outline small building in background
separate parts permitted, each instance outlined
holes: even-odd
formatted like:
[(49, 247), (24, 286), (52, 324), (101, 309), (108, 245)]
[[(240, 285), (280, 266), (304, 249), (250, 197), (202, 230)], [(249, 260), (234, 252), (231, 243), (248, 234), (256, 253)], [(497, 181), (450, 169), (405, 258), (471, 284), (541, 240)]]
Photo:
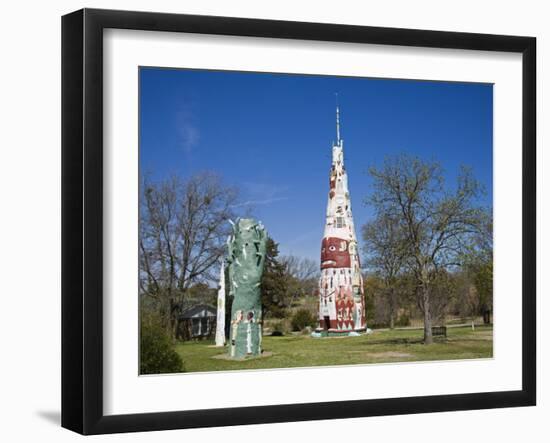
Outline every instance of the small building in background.
[(196, 305), (185, 310), (180, 314), (178, 324), (178, 337), (185, 340), (211, 338), (214, 336), (216, 329), (216, 317), (217, 315), (216, 308), (212, 306), (204, 304)]

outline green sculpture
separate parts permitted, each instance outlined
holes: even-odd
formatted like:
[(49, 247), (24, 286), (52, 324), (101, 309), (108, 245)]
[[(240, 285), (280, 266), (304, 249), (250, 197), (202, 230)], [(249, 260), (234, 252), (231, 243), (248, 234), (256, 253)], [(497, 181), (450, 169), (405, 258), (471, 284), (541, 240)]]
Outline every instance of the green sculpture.
[(264, 267), (266, 248), (267, 235), (264, 227), (253, 219), (240, 219), (237, 223), (233, 223), (233, 233), (228, 240), (228, 255), (230, 296), (233, 296), (231, 316), (230, 341), (229, 353), (231, 358), (240, 359), (250, 356), (257, 356), (261, 354), (262, 325), (261, 294), (260, 285)]

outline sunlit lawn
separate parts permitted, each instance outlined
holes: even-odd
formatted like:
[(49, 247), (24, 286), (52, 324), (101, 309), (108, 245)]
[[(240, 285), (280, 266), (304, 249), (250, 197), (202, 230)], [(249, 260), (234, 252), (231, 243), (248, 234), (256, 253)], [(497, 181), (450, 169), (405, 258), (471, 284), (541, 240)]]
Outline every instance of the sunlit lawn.
[(227, 349), (212, 347), (213, 343), (208, 341), (198, 341), (179, 343), (175, 349), (183, 357), (186, 372), (211, 371), (223, 371), (241, 369), (285, 368), (294, 367), (378, 363), (409, 361), (448, 360), (458, 359), (491, 358), (493, 353), (492, 326), (477, 326), (474, 332), (470, 327), (447, 328), (447, 339), (437, 338), (434, 344), (426, 346), (422, 342), (423, 331), (419, 329), (409, 330), (375, 331), (371, 334), (358, 337), (345, 337), (313, 338), (307, 335), (289, 335), (281, 337), (263, 337), (263, 350), (272, 356), (240, 361), (231, 361), (212, 357), (225, 353)]

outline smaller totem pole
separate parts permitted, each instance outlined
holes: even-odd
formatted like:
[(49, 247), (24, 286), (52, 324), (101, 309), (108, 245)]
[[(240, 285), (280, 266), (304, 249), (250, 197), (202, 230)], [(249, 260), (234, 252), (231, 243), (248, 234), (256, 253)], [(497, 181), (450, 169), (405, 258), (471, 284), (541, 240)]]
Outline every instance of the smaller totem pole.
[(261, 296), (260, 285), (264, 267), (266, 248), (267, 235), (264, 227), (253, 219), (240, 219), (236, 224), (232, 223), (234, 232), (228, 240), (228, 255), (227, 262), (229, 266), (230, 293), (234, 298), (232, 304), (229, 353), (231, 358), (240, 359), (250, 356), (256, 356), (261, 354), (262, 325)]
[(224, 261), (222, 258), (221, 264), (219, 285), (217, 303), (217, 310), (216, 333), (215, 342), (216, 346), (221, 347), (225, 346), (225, 276)]

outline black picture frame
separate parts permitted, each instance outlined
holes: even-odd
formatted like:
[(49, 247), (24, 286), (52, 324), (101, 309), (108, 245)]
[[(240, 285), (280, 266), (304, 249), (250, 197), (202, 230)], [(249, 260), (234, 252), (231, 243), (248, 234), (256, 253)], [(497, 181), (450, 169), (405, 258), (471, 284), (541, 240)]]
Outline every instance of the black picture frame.
[[(536, 405), (536, 105), (536, 38), (525, 37), (417, 30), (206, 16), (84, 9), (63, 16), (62, 21), (62, 426), (83, 434), (94, 434), (328, 419), (525, 406)], [(508, 52), (522, 54), (522, 156), (523, 160), (522, 305), (522, 390), (493, 392), (299, 404), (290, 404), (106, 416), (103, 412), (102, 274), (103, 258), (103, 86), (103, 30), (109, 28), (325, 41)]]

